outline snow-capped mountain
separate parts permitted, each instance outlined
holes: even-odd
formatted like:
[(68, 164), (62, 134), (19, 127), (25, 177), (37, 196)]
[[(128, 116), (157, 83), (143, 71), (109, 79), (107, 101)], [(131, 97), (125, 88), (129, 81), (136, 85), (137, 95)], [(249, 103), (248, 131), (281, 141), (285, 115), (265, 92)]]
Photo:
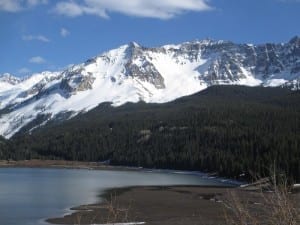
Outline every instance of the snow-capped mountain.
[(82, 64), (73, 66), (65, 71), (39, 73), (23, 79), (19, 79), (7, 74), (0, 76), (0, 135), (9, 138), (26, 126), (27, 129), (42, 125), (65, 114), (69, 118), (81, 112), (89, 111), (103, 102), (111, 102), (115, 107), (128, 102), (136, 102), (140, 101), (161, 103), (173, 100), (182, 96), (189, 95), (204, 89), (211, 85), (228, 84), (255, 86), (261, 85), (266, 86), (284, 86), (294, 89), (300, 89), (300, 37), (295, 37), (287, 43), (281, 44), (265, 44), (261, 45), (241, 44), (235, 44), (231, 42), (207, 40), (188, 42), (177, 45), (170, 45), (154, 48), (148, 48), (132, 43), (107, 52), (88, 60)]
[(0, 76), (0, 89), (1, 91), (12, 88), (12, 86), (13, 86), (21, 82), (21, 79), (17, 78), (18, 77), (15, 77), (8, 73), (6, 73)]

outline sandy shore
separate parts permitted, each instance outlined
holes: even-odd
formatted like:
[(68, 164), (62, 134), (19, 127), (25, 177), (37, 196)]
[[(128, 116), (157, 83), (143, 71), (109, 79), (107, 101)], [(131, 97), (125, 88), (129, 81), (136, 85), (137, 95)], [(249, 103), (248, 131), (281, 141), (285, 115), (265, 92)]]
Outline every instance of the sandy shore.
[[(101, 197), (105, 200), (100, 204), (84, 205), (73, 208), (74, 213), (60, 218), (56, 218), (48, 219), (47, 222), (55, 224), (99, 224), (108, 223), (135, 222), (144, 222), (148, 225), (221, 225), (226, 224), (226, 216), (231, 215), (231, 211), (228, 208), (228, 199), (232, 198), (232, 192), (236, 196), (243, 202), (247, 202), (253, 210), (259, 214), (263, 211), (261, 207), (264, 207), (264, 200), (260, 192), (248, 191), (238, 188), (216, 187), (182, 186), (158, 187), (138, 187), (114, 189), (108, 191)], [(296, 202), (298, 209), (300, 209), (300, 194), (298, 191), (291, 195), (292, 200)], [(266, 198), (273, 193), (264, 193)]]
[(223, 215), (223, 206), (220, 201), (221, 196), (227, 192), (227, 188), (209, 187), (189, 187), (178, 186), (174, 187), (139, 187), (116, 189), (110, 190), (101, 197), (105, 198), (103, 203), (90, 205), (85, 205), (73, 208), (74, 213), (61, 218), (48, 219), (47, 222), (58, 224), (87, 224), (96, 223), (100, 224), (110, 222), (145, 222), (150, 225), (158, 224), (163, 225), (171, 225), (201, 224), (201, 221), (206, 222), (202, 224), (218, 224), (224, 220)]
[(103, 203), (90, 205), (83, 205), (72, 209), (75, 213), (59, 218), (48, 219), (47, 222), (55, 224), (101, 224), (111, 222), (145, 222), (149, 225), (218, 225), (225, 224), (225, 215), (231, 214), (225, 207), (226, 200), (229, 194), (233, 191), (244, 201), (250, 202), (256, 210), (262, 203), (261, 193), (255, 192), (251, 192), (235, 188), (213, 187), (179, 186), (173, 186), (171, 187), (138, 187), (109, 190), (106, 194), (101, 197), (105, 198)]

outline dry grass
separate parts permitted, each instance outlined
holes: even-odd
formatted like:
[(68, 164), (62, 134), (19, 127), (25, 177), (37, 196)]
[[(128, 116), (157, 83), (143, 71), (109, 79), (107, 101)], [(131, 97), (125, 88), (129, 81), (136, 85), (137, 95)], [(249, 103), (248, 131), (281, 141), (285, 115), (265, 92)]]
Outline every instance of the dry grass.
[(133, 222), (128, 220), (132, 219), (129, 214), (130, 212), (130, 205), (125, 207), (123, 207), (118, 203), (116, 194), (111, 194), (104, 202), (100, 207), (98, 206), (89, 206), (81, 211), (78, 211), (80, 212), (74, 214), (73, 223), (71, 223), (75, 225), (98, 224), (113, 224), (124, 223)]
[(121, 207), (118, 202), (116, 194), (112, 195), (111, 193), (110, 199), (111, 200), (107, 201), (107, 207), (108, 211), (107, 216), (106, 223), (111, 223), (109, 224), (118, 223), (124, 223), (129, 222), (129, 214), (131, 206)]
[(286, 179), (283, 179), (279, 182), (272, 177), (270, 185), (267, 189), (261, 189), (255, 192), (253, 192), (253, 196), (256, 196), (256, 202), (250, 199), (243, 198), (242, 192), (246, 190), (232, 191), (228, 192), (228, 195), (226, 199), (225, 205), (227, 209), (225, 215), (227, 225), (300, 225), (300, 214), (299, 207), (293, 198), (290, 187), (287, 183)]

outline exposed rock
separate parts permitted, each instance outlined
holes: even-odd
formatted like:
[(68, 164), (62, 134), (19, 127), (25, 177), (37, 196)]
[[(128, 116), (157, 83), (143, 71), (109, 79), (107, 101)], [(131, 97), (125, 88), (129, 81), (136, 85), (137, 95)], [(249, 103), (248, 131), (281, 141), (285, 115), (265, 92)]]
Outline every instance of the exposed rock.
[(145, 55), (144, 56), (143, 48), (139, 47), (136, 43), (131, 43), (127, 51), (128, 51), (129, 58), (130, 57), (128, 61), (125, 65), (125, 75), (133, 77), (138, 79), (142, 81), (148, 82), (154, 85), (157, 89), (161, 89), (165, 88), (164, 79), (153, 64), (148, 60), (147, 59)]
[(92, 89), (92, 84), (94, 83), (95, 79), (92, 74), (86, 73), (88, 74), (83, 74), (84, 69), (82, 68), (72, 71), (68, 71), (65, 75), (65, 76), (62, 80), (60, 86), (61, 89), (64, 90), (71, 95), (75, 94), (78, 92), (86, 91), (87, 90)]

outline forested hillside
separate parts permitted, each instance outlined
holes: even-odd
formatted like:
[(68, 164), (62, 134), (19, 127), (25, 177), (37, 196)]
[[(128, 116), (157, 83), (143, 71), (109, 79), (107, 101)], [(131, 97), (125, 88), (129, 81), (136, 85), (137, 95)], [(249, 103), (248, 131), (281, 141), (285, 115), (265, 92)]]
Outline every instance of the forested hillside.
[(0, 136), (0, 159), (6, 159), (10, 157), (12, 155), (10, 154), (11, 150), (9, 144), (7, 140)]
[(166, 168), (196, 170), (215, 172), (222, 176), (237, 177), (242, 173), (259, 175), (267, 175), (274, 162), (278, 168), (290, 176), (299, 181), (300, 176), (300, 93), (278, 88), (272, 88), (232, 86), (214, 86), (194, 95), (181, 98), (172, 102), (163, 104), (129, 103), (119, 107), (111, 107), (109, 103), (102, 104), (93, 110), (62, 123), (53, 123), (34, 131), (30, 134), (19, 133), (12, 138), (9, 145), (1, 139), (0, 144), (0, 157), (4, 159), (29, 159), (33, 158), (48, 159), (59, 159), (93, 161), (99, 161), (110, 160), (112, 164), (117, 165), (142, 166), (152, 168)]

